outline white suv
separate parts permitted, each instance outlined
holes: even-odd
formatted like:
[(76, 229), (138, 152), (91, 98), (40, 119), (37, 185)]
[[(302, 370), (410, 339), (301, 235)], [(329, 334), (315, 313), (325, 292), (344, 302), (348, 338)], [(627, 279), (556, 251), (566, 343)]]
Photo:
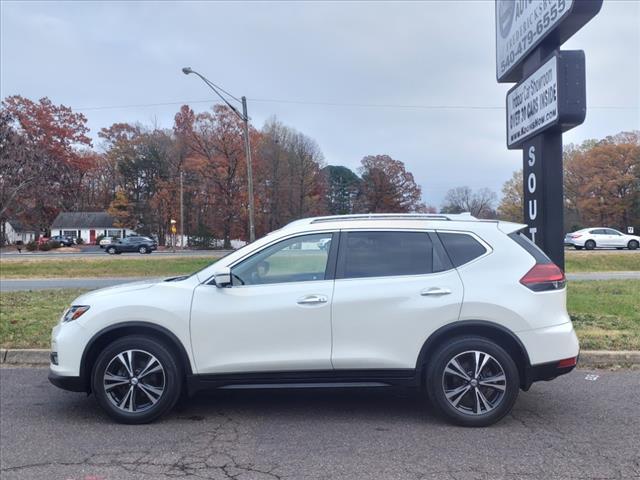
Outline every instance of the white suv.
[(190, 394), (203, 388), (370, 387), (409, 386), (425, 389), (437, 411), (458, 424), (481, 427), (496, 422), (511, 410), (520, 389), (527, 390), (535, 380), (548, 380), (574, 369), (580, 348), (566, 309), (565, 274), (520, 232), (524, 225), (494, 221), (478, 221), (468, 215), (385, 215), (323, 217), (299, 220), (236, 251), (193, 275), (156, 282), (136, 283), (90, 292), (76, 299), (53, 330), (50, 381), (57, 386), (74, 391), (93, 392), (98, 402), (114, 419), (127, 423), (146, 423), (171, 410), (183, 391)]

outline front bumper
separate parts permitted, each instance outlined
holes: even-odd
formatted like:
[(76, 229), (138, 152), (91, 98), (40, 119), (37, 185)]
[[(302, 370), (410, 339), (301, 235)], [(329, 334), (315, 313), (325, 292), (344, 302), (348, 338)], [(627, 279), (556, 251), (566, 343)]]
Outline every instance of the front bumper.
[(49, 381), (54, 385), (59, 388), (70, 391), (75, 392), (87, 392), (88, 388), (86, 384), (81, 377), (77, 376), (65, 376), (59, 375), (50, 369), (48, 376)]

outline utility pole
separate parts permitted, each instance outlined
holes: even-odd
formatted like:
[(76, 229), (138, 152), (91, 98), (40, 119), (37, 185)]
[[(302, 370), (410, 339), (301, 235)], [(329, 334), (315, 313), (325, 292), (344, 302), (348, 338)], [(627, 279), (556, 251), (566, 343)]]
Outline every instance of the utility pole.
[[(208, 85), (243, 122), (245, 155), (247, 164), (248, 188), (248, 202), (249, 224), (249, 238), (252, 243), (255, 239), (254, 206), (253, 181), (249, 134), (248, 118), (246, 97), (244, 96), (239, 99), (216, 85), (199, 73), (189, 67), (185, 67), (181, 69), (185, 75), (194, 74), (201, 78), (203, 82)], [(242, 114), (234, 107), (220, 91), (230, 97), (234, 100), (242, 104)]]
[(181, 168), (180, 173), (180, 220), (181, 232), (180, 230), (181, 238), (181, 249), (184, 250), (184, 205), (183, 198), (184, 200), (183, 193), (183, 172)]
[(248, 186), (248, 202), (249, 224), (249, 230), (250, 242), (255, 241), (254, 207), (253, 179), (252, 170), (252, 163), (250, 147), (249, 135), (248, 118), (246, 96), (241, 97), (242, 102), (244, 127), (244, 140), (247, 166)]

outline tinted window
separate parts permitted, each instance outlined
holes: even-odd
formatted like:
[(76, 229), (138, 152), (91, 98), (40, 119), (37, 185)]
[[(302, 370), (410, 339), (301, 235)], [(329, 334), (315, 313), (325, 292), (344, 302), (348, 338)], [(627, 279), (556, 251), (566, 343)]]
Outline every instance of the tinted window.
[(329, 249), (325, 246), (332, 237), (331, 233), (315, 234), (295, 237), (277, 243), (251, 256), (232, 269), (232, 279), (233, 285), (254, 285), (321, 280), (325, 278)]
[(340, 256), (338, 274), (339, 278), (356, 278), (390, 276), (426, 274), (433, 272), (433, 248), (431, 239), (427, 233), (415, 232), (348, 232), (344, 233), (340, 246)]
[(605, 230), (603, 229), (597, 229), (593, 230), (589, 233), (596, 235), (602, 235), (606, 234)]
[(548, 264), (552, 263), (548, 256), (534, 243), (525, 235), (519, 232), (515, 232), (508, 235), (511, 238), (529, 253), (533, 256), (537, 263), (542, 264)]
[(620, 236), (621, 234), (621, 233), (616, 231), (612, 229), (606, 229), (606, 233), (609, 235), (613, 235)]
[(439, 233), (438, 234), (454, 266), (458, 267), (486, 253), (486, 248), (470, 235), (458, 233)]

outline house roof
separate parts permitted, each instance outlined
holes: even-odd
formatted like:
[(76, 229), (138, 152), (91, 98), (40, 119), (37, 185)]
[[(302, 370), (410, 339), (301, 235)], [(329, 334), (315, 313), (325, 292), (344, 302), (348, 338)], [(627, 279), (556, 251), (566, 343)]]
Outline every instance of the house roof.
[(37, 227), (27, 224), (19, 220), (15, 219), (10, 219), (6, 222), (10, 224), (14, 231), (19, 232), (38, 232), (39, 230)]
[(53, 222), (51, 229), (70, 228), (104, 228), (113, 227), (114, 220), (107, 212), (60, 212)]

